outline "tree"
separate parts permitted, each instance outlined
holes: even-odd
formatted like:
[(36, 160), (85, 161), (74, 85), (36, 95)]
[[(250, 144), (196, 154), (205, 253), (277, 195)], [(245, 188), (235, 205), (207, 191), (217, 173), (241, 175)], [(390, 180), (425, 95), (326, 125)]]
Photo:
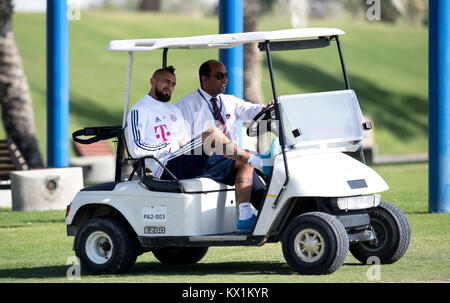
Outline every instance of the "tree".
[(146, 11), (160, 11), (161, 9), (161, 0), (142, 0), (139, 6), (139, 10)]
[[(261, 79), (262, 55), (256, 43), (244, 44), (244, 99), (253, 103), (262, 103), (264, 97), (261, 86)], [(252, 32), (258, 30), (258, 19), (264, 14), (272, 10), (273, 6), (277, 1), (271, 0), (244, 0), (243, 4), (244, 6), (244, 32)], [(308, 4), (306, 0), (288, 0), (288, 4), (291, 12), (291, 21), (293, 22), (293, 26), (297, 27), (304, 26), (306, 23)]]
[(391, 1), (387, 1), (381, 2), (381, 20), (387, 22), (394, 22), (399, 18), (397, 17), (403, 16), (406, 14), (406, 10), (404, 5), (404, 1), (400, 0), (389, 0)]
[(43, 162), (38, 147), (36, 136), (35, 126), (30, 93), (26, 77), (23, 71), (21, 60), (13, 33), (11, 20), (13, 11), (11, 0), (0, 0), (0, 100), (2, 111), (2, 119), (4, 128), (7, 134), (16, 144), (26, 160), (29, 167), (34, 168), (43, 167)]
[(309, 4), (307, 0), (288, 0), (288, 5), (291, 15), (291, 25), (295, 28), (300, 28), (305, 27), (307, 26), (308, 14)]
[[(257, 43), (244, 44), (244, 99), (253, 103), (262, 103), (264, 99), (260, 81), (261, 77), (262, 55), (258, 48)], [(260, 0), (244, 0), (244, 32), (250, 32), (257, 31), (257, 24), (261, 11)]]

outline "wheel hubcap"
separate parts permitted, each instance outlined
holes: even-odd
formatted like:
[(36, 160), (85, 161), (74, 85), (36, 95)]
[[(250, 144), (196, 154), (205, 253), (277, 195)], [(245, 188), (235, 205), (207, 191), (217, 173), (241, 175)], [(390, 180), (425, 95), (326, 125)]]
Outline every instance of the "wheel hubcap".
[(387, 241), (387, 228), (383, 222), (377, 219), (373, 218), (371, 220), (371, 224), (377, 238), (377, 239), (376, 243), (371, 242), (367, 243), (363, 242), (361, 244), (365, 249), (371, 252), (375, 252), (378, 251), (384, 247)]
[(313, 229), (305, 229), (300, 232), (296, 237), (294, 241), (295, 249), (297, 256), (306, 262), (314, 262), (320, 259), (323, 254), (325, 249), (325, 245), (324, 240), (320, 233)]
[(99, 231), (97, 231), (91, 234), (90, 234), (86, 241), (85, 247), (86, 253), (89, 259), (93, 262), (97, 264), (103, 264), (107, 262), (111, 257), (113, 249), (112, 239), (106, 233)]

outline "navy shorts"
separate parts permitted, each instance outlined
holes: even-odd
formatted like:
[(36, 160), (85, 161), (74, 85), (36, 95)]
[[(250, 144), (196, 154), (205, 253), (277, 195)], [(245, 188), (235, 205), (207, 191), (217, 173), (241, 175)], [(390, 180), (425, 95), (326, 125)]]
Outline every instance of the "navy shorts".
[[(209, 178), (221, 183), (233, 186), (235, 183), (235, 179), (237, 171), (235, 168), (235, 160), (230, 159), (220, 155), (207, 156), (205, 153), (201, 155), (182, 155), (169, 161), (166, 166), (178, 179), (202, 178)], [(253, 173), (253, 178), (251, 199), (251, 203), (258, 211), (266, 191), (266, 185), (261, 180), (254, 170)], [(160, 179), (171, 180), (172, 178), (165, 170)]]
[[(234, 167), (236, 162), (221, 155), (213, 155), (208, 157), (207, 155), (182, 155), (169, 161), (166, 166), (178, 179), (182, 179), (199, 178), (203, 177), (212, 179), (218, 182), (230, 185), (234, 185), (236, 171)], [(171, 178), (167, 172), (164, 172), (160, 179), (170, 180)]]

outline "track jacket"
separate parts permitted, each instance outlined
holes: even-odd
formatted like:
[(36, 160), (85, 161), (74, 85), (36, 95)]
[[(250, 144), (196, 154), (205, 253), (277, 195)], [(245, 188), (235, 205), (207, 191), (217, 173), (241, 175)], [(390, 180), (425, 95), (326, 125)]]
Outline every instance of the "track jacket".
[[(178, 108), (174, 105), (169, 103), (159, 101), (148, 95), (146, 95), (134, 105), (128, 114), (127, 119), (127, 123), (125, 131), (128, 151), (133, 158), (140, 158), (145, 156), (152, 155), (165, 165), (169, 160), (182, 152), (184, 148), (180, 149), (178, 143), (178, 139), (183, 138), (186, 140), (190, 140), (190, 135), (184, 121), (183, 116)], [(162, 175), (163, 171), (162, 167), (155, 161), (151, 159), (146, 159), (146, 166), (152, 171), (154, 176), (158, 178)]]

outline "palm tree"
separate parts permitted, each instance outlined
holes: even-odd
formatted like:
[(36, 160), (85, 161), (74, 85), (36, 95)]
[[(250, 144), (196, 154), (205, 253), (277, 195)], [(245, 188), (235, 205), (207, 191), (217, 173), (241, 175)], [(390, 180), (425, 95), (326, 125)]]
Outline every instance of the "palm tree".
[[(253, 103), (262, 103), (264, 98), (261, 86), (261, 72), (263, 56), (259, 50), (256, 43), (244, 44), (244, 99)], [(252, 32), (258, 30), (258, 21), (263, 14), (269, 12), (277, 1), (273, 0), (243, 0), (244, 10), (244, 32)], [(291, 20), (294, 27), (300, 27), (305, 26), (307, 17), (308, 0), (288, 0), (287, 3), (291, 12)]]
[[(262, 56), (258, 48), (257, 43), (244, 44), (244, 99), (253, 103), (263, 103), (264, 98), (260, 82), (261, 78)], [(258, 25), (258, 21), (261, 11), (260, 0), (244, 0), (243, 4), (244, 6), (244, 32), (250, 32), (257, 31)]]
[(0, 101), (2, 112), (2, 119), (4, 128), (7, 134), (16, 144), (22, 153), (30, 168), (36, 168), (43, 167), (43, 163), (41, 155), (39, 151), (35, 133), (35, 126), (31, 99), (27, 80), (22, 68), (21, 58), (19, 54), (13, 33), (11, 18), (13, 11), (11, 0), (0, 0)]

